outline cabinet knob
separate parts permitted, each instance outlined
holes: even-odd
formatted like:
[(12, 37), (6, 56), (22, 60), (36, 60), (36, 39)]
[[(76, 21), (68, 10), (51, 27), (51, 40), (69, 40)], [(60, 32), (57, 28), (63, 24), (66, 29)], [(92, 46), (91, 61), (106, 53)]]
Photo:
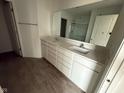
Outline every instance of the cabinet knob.
[(109, 35), (113, 34), (111, 33), (110, 31)]
[(111, 82), (108, 78), (107, 81), (108, 82), (110, 83)]

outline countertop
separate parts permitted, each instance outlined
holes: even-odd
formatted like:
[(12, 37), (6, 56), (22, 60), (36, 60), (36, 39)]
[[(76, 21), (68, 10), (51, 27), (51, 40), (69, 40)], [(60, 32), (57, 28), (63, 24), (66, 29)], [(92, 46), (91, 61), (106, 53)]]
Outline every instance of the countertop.
[[(108, 50), (104, 47), (98, 46), (94, 46), (96, 47), (92, 50), (90, 50), (90, 52), (86, 54), (76, 51), (70, 49), (70, 47), (75, 46), (75, 45), (69, 43), (64, 41), (59, 40), (55, 40), (55, 38), (49, 37), (45, 38), (40, 39), (46, 41), (49, 43), (54, 44), (59, 47), (61, 47), (70, 51), (77, 55), (81, 56), (88, 59), (93, 61), (97, 63), (97, 64), (104, 65), (105, 65), (105, 63), (107, 59), (109, 54)], [(91, 45), (90, 43), (89, 45)]]

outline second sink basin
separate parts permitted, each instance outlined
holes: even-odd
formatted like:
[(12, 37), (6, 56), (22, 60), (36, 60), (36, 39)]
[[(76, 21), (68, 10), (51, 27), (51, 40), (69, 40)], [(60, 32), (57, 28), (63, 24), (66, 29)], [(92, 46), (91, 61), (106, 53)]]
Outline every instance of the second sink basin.
[(81, 48), (76, 46), (73, 46), (69, 48), (70, 50), (79, 52), (85, 54), (89, 53), (90, 50), (89, 50), (85, 48)]

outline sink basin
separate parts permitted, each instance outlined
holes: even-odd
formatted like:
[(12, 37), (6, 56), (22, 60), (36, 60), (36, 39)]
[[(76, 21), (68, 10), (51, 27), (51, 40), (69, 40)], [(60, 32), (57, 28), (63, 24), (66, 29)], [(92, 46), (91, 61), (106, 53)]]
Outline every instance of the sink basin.
[(86, 54), (89, 53), (90, 50), (89, 50), (85, 48), (81, 48), (76, 46), (73, 46), (68, 49), (75, 51)]

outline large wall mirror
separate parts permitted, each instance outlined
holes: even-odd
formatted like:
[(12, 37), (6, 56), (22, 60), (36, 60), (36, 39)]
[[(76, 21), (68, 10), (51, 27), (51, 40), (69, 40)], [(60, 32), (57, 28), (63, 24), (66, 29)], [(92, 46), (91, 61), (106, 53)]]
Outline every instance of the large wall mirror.
[(106, 5), (108, 4), (101, 5), (97, 4), (95, 5), (91, 5), (85, 6), (69, 9), (64, 10), (60, 11), (54, 13), (53, 18), (53, 34), (62, 37), (72, 39), (84, 42), (92, 43), (93, 44), (102, 46), (106, 46), (109, 39), (112, 33), (112, 32), (117, 20), (122, 7), (122, 5), (120, 4), (116, 4)]

